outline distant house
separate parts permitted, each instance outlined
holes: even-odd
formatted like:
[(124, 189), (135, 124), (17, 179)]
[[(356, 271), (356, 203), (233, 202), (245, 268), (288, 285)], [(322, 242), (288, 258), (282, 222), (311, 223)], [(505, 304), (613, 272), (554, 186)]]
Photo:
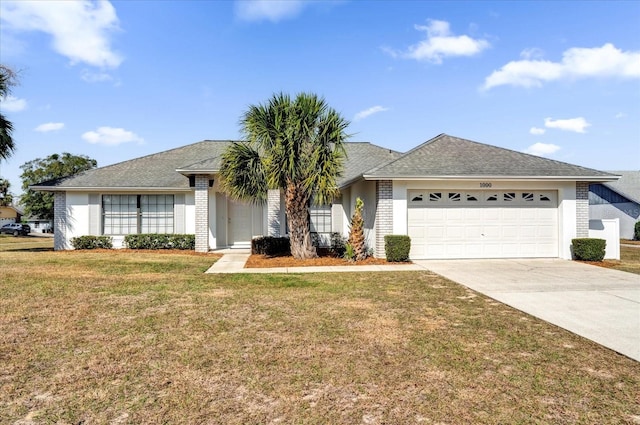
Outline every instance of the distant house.
[[(364, 200), (365, 233), (368, 245), (377, 257), (384, 257), (384, 235), (402, 234), (411, 236), (411, 259), (548, 257), (570, 259), (572, 238), (589, 236), (589, 184), (616, 181), (617, 175), (442, 134), (405, 153), (400, 153), (369, 143), (346, 143), (347, 158), (338, 186), (342, 195), (330, 205), (310, 209), (311, 231), (325, 237), (336, 231), (346, 236), (357, 197)], [(55, 196), (54, 249), (71, 249), (70, 238), (83, 235), (110, 235), (117, 247), (122, 246), (125, 235), (135, 233), (187, 233), (195, 235), (197, 251), (204, 252), (225, 247), (248, 247), (253, 236), (285, 236), (288, 232), (284, 209), (284, 195), (278, 190), (270, 190), (265, 205), (246, 204), (228, 198), (219, 185), (220, 157), (231, 141), (203, 141), (167, 151), (84, 172), (71, 177), (37, 184), (32, 189), (53, 192)]]
[(20, 210), (13, 206), (0, 206), (0, 226), (11, 223), (19, 223), (21, 220), (23, 214)]
[(46, 219), (42, 219), (38, 217), (27, 217), (22, 220), (31, 226), (32, 232), (43, 233), (48, 233), (53, 231), (52, 220)]
[(598, 183), (591, 184), (589, 187), (589, 213), (591, 219), (606, 219), (619, 218), (620, 222), (620, 238), (633, 239), (635, 223), (640, 220), (640, 171), (613, 171), (612, 173), (622, 176), (618, 181)]

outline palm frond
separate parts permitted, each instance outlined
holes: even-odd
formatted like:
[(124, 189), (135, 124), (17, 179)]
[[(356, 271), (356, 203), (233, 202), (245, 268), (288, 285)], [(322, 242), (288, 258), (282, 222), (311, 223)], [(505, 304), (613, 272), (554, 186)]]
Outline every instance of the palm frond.
[(220, 172), (220, 184), (224, 192), (234, 199), (260, 204), (265, 203), (267, 198), (267, 186), (265, 176), (265, 171), (263, 161), (258, 151), (252, 148), (249, 144), (243, 143), (233, 143), (225, 152), (222, 157), (222, 162)]

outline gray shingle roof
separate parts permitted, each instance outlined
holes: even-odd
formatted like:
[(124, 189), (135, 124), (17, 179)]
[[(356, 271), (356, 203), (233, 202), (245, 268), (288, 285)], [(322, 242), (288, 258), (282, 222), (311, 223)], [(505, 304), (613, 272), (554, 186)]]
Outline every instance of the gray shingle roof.
[(610, 171), (611, 173), (622, 176), (618, 181), (605, 183), (606, 186), (628, 199), (640, 204), (640, 171)]
[[(53, 189), (101, 189), (105, 188), (122, 190), (143, 188), (154, 189), (189, 189), (189, 182), (186, 175), (199, 172), (213, 173), (220, 169), (221, 154), (233, 142), (229, 141), (213, 141), (207, 140), (178, 148), (87, 171), (70, 177), (41, 183), (34, 187)], [(347, 158), (343, 175), (339, 180), (339, 186), (341, 187), (361, 177), (363, 172), (370, 168), (387, 162), (398, 157), (399, 153), (368, 143), (350, 142), (345, 144)]]
[(53, 186), (59, 189), (80, 188), (92, 189), (103, 188), (125, 189), (134, 188), (158, 188), (189, 189), (189, 179), (175, 170), (206, 159), (219, 157), (230, 142), (226, 141), (203, 141), (197, 143), (99, 168), (87, 171), (70, 177), (48, 182), (41, 183), (36, 186)]
[(480, 177), (484, 176), (503, 177), (583, 177), (611, 179), (613, 175), (600, 171), (480, 143), (447, 135), (441, 134), (406, 153), (396, 160), (366, 172), (365, 176), (371, 178), (417, 178), (440, 177)]

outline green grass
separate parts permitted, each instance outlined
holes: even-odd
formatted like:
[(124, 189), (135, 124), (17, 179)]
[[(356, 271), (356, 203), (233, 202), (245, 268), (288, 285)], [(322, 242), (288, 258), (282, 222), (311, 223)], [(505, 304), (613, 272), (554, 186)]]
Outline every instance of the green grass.
[(637, 424), (639, 411), (640, 364), (563, 330), (526, 315), (428, 272), (279, 275), (203, 275), (214, 260), (208, 256), (130, 252), (41, 252), (13, 251), (0, 254), (2, 265), (0, 284), (0, 414), (1, 423), (222, 423), (226, 424), (297, 423), (303, 424), (418, 423), (560, 423)]

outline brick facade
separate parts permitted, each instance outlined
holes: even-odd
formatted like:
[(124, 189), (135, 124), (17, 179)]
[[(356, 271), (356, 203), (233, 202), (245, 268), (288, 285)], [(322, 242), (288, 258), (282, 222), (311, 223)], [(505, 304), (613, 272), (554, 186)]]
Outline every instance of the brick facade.
[(270, 236), (278, 237), (281, 235), (280, 214), (281, 216), (280, 201), (280, 189), (272, 189), (268, 190), (267, 207), (267, 224), (268, 222), (267, 235)]
[(393, 184), (391, 180), (380, 180), (376, 182), (376, 212), (375, 219), (376, 239), (375, 256), (378, 258), (385, 258), (384, 241), (384, 236), (392, 234), (393, 230)]
[(585, 238), (589, 236), (589, 202), (588, 198), (589, 190), (589, 182), (576, 182), (576, 237), (581, 238)]
[(67, 218), (66, 215), (67, 211), (66, 206), (66, 192), (57, 191), (53, 193), (54, 195), (54, 217), (53, 221), (54, 237), (54, 250), (63, 250), (67, 249), (66, 242), (66, 222)]
[(195, 248), (196, 252), (209, 252), (209, 196), (209, 177), (206, 175), (195, 175)]

